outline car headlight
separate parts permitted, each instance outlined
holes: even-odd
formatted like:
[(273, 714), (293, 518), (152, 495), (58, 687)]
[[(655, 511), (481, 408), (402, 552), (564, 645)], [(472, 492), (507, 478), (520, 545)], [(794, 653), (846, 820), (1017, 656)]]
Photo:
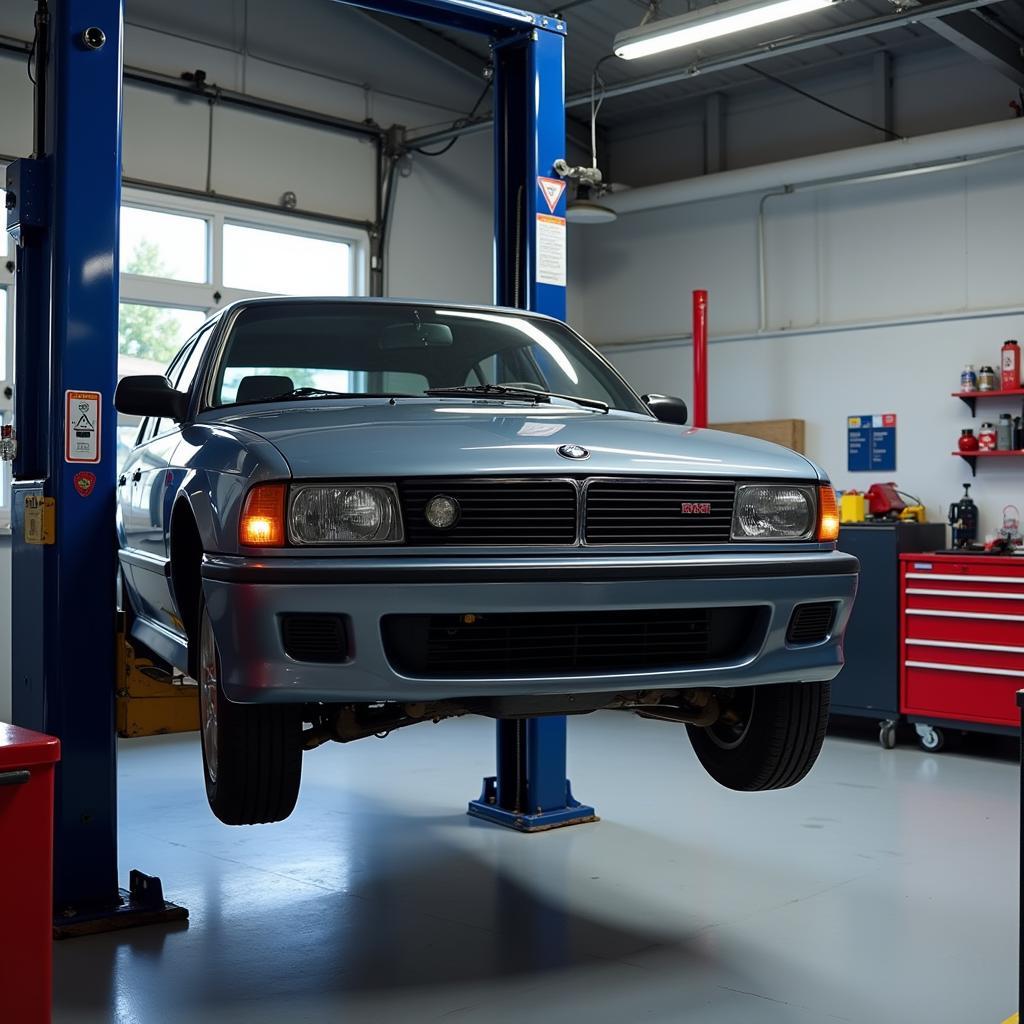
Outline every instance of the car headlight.
[(395, 543), (403, 540), (402, 522), (395, 487), (386, 485), (355, 484), (351, 485), (311, 484), (292, 488), (288, 519), (289, 539), (293, 544), (306, 545)]
[(750, 484), (737, 486), (731, 537), (735, 540), (755, 539), (764, 540), (784, 539), (793, 540), (810, 538), (816, 526), (815, 488), (793, 485)]

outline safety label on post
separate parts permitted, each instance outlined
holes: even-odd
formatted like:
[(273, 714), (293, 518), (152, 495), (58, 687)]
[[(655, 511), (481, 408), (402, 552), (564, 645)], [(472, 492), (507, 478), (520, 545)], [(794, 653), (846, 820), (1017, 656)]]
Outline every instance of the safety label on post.
[(543, 176), (538, 176), (537, 180), (538, 186), (542, 193), (550, 213), (555, 214), (560, 200), (566, 189), (567, 182), (562, 179), (551, 178)]
[(99, 392), (67, 390), (66, 395), (65, 428), (65, 460), (70, 463), (96, 463), (100, 462), (101, 416), (101, 396)]
[(544, 214), (536, 214), (536, 280), (538, 284), (565, 286), (567, 282), (566, 263), (566, 223), (565, 218)]

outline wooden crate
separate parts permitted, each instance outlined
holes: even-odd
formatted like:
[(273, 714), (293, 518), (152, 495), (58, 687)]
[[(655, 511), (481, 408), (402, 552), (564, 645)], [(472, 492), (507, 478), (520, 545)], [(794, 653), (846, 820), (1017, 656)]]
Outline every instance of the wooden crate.
[(781, 419), (775, 420), (717, 423), (709, 425), (714, 429), (757, 438), (778, 444), (800, 453), (805, 453), (805, 421), (801, 419)]

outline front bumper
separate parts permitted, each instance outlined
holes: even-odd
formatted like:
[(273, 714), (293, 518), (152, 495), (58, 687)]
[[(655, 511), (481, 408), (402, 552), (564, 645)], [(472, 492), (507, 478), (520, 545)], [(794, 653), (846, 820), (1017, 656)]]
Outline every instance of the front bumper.
[[(204, 590), (220, 652), (223, 685), (228, 698), (241, 702), (349, 702), (612, 692), (659, 688), (723, 687), (832, 679), (843, 666), (842, 640), (857, 588), (858, 560), (837, 552), (807, 551), (762, 554), (463, 558), (441, 557), (254, 558), (206, 555), (202, 570)], [(721, 606), (759, 606), (762, 636), (732, 660), (664, 670), (510, 678), (414, 678), (401, 675), (387, 660), (380, 625), (384, 615), (591, 611)], [(285, 653), (280, 626), (280, 615), (326, 612), (348, 616), (351, 658), (343, 664), (298, 662)], [(787, 645), (786, 632), (794, 606), (807, 602), (836, 602), (837, 612), (832, 630), (824, 642), (802, 646)]]

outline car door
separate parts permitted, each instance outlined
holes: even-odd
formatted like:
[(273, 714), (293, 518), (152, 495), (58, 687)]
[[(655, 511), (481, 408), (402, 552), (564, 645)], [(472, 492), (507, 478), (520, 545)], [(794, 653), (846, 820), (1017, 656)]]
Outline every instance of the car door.
[[(167, 535), (171, 505), (177, 485), (171, 468), (174, 452), (180, 442), (180, 425), (168, 419), (156, 419), (147, 424), (147, 430), (122, 473), (129, 496), (124, 517), (124, 532), (133, 568), (133, 580), (142, 615), (181, 632), (183, 627), (175, 612), (169, 584)], [(209, 324), (188, 341), (167, 371), (168, 378), (176, 389), (186, 391), (191, 385), (201, 361), (213, 324)]]

